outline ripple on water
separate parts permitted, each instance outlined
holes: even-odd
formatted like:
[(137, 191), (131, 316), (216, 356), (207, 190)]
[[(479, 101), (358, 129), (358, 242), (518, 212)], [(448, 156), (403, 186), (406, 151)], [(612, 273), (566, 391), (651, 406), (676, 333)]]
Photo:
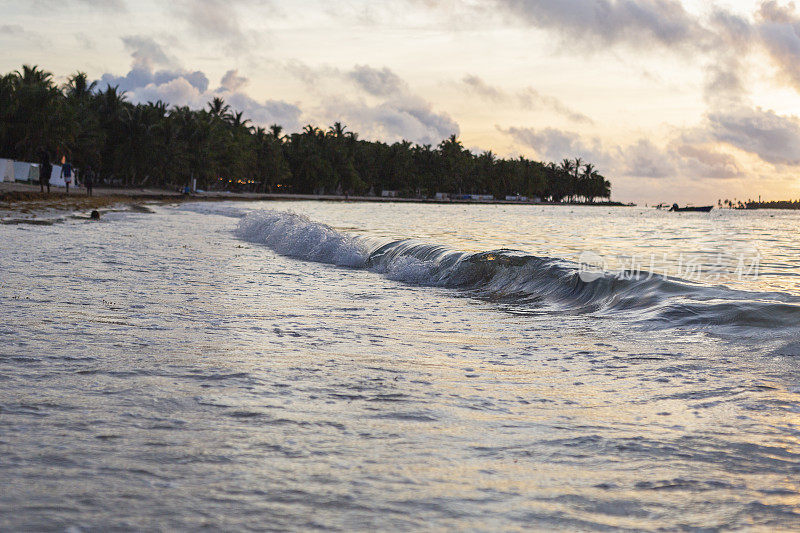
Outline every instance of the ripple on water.
[[(8, 304), (0, 328), (0, 442), (0, 530), (200, 530), (307, 530), (631, 530), (800, 529), (798, 475), (800, 471), (797, 341), (779, 333), (726, 338), (706, 329), (632, 328), (619, 312), (634, 320), (638, 301), (628, 299), (616, 310), (588, 302), (592, 315), (573, 303), (590, 294), (572, 277), (557, 283), (569, 306), (554, 309), (543, 295), (529, 292), (534, 275), (567, 274), (559, 268), (503, 278), (526, 286), (414, 286), (430, 269), (413, 261), (383, 277), (380, 271), (337, 267), (286, 258), (259, 244), (244, 244), (232, 234), (238, 215), (262, 205), (237, 203), (213, 214), (163, 207), (133, 220), (122, 214), (102, 226), (0, 227), (1, 264), (0, 300)], [(412, 236), (450, 251), (519, 248), (532, 255), (568, 258), (598, 244), (613, 253), (680, 251), (703, 242), (727, 246), (721, 223), (742, 238), (753, 223), (775, 236), (767, 251), (796, 245), (796, 219), (772, 227), (756, 214), (715, 213), (717, 228), (698, 217), (691, 228), (651, 211), (518, 206), (453, 206), (293, 203), (291, 207), (335, 228), (358, 227), (360, 235), (392, 241)], [(496, 254), (509, 264), (488, 268), (489, 256), (477, 254), (470, 275), (514, 269), (514, 254)], [(780, 291), (788, 276), (771, 276), (738, 289)], [(786, 251), (769, 265), (770, 273), (787, 272)], [(338, 247), (353, 243), (314, 225)], [(309, 251), (320, 259), (333, 249)], [(671, 309), (679, 315), (699, 308)]]

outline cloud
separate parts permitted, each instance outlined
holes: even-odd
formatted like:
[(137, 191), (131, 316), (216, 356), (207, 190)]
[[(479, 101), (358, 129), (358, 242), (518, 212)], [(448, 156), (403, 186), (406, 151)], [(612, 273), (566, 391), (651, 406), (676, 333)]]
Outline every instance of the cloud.
[(173, 3), (177, 13), (181, 16), (204, 35), (229, 39), (238, 39), (242, 37), (242, 31), (237, 16), (235, 8), (232, 3), (222, 0), (179, 0)]
[[(248, 80), (234, 69), (228, 70), (220, 81), (220, 86), (211, 91), (208, 76), (203, 71), (187, 71), (175, 63), (153, 39), (138, 36), (124, 38), (125, 44), (131, 54), (133, 60), (131, 69), (124, 77), (108, 73), (102, 75), (101, 82), (108, 85), (118, 85), (120, 89), (126, 91), (128, 99), (134, 104), (160, 100), (174, 106), (189, 106), (196, 109), (203, 108), (215, 97), (221, 97), (234, 109), (242, 112), (255, 123), (266, 126), (275, 123), (282, 125), (289, 131), (300, 129), (302, 112), (298, 106), (284, 101), (267, 99), (263, 101), (257, 101), (241, 91)], [(154, 65), (165, 64), (174, 65), (174, 68), (154, 70)]]
[(128, 99), (133, 103), (143, 103), (160, 100), (168, 103), (173, 106), (188, 106), (194, 109), (205, 108), (208, 102), (215, 97), (222, 97), (234, 110), (243, 112), (244, 116), (259, 125), (266, 126), (276, 123), (281, 125), (288, 131), (297, 131), (301, 126), (302, 111), (298, 106), (284, 101), (267, 99), (263, 101), (258, 101), (241, 92), (220, 87), (214, 90), (207, 90), (199, 88), (182, 75), (167, 81), (160, 82), (153, 82), (145, 86), (137, 88), (127, 93)]
[(488, 84), (481, 78), (475, 75), (467, 75), (462, 79), (462, 83), (469, 89), (476, 94), (484, 98), (497, 102), (508, 101), (508, 96), (504, 92)]
[(128, 92), (151, 85), (164, 85), (180, 78), (201, 92), (205, 92), (209, 85), (209, 80), (203, 72), (199, 71), (190, 72), (179, 68), (167, 68), (155, 71), (156, 65), (177, 66), (177, 60), (167, 55), (159, 43), (150, 37), (138, 35), (122, 37), (123, 44), (131, 55), (132, 59), (131, 69), (125, 76), (118, 76), (108, 73), (103, 74), (100, 81), (103, 85), (117, 86), (122, 90)]
[[(423, 144), (436, 144), (452, 134), (460, 134), (460, 126), (449, 114), (435, 111), (427, 100), (414, 93), (406, 81), (388, 67), (377, 68), (367, 65), (356, 65), (350, 71), (328, 66), (311, 67), (296, 60), (285, 64), (285, 70), (308, 85), (311, 90), (319, 94), (322, 104), (314, 116), (324, 123), (343, 122), (363, 137), (391, 142), (405, 140)], [(332, 87), (341, 88), (343, 80), (351, 82), (364, 94), (362, 98), (354, 97), (350, 94), (335, 96), (325, 89)]]
[(800, 117), (778, 115), (774, 111), (742, 106), (736, 110), (709, 112), (700, 126), (692, 129), (673, 131), (665, 140), (665, 147), (657, 146), (651, 140), (643, 138), (623, 147), (605, 143), (596, 137), (587, 137), (578, 133), (551, 128), (498, 128), (523, 146), (533, 149), (541, 157), (554, 161), (569, 158), (580, 157), (616, 175), (655, 178), (689, 177), (693, 178), (726, 179), (744, 176), (746, 170), (729, 151), (738, 150), (751, 154), (779, 169), (800, 165)]
[(330, 121), (340, 120), (346, 123), (353, 130), (359, 132), (363, 138), (377, 139), (389, 142), (407, 140), (421, 144), (436, 144), (453, 133), (457, 135), (461, 132), (458, 125), (448, 114), (435, 112), (430, 104), (418, 97), (405, 96), (391, 99), (376, 105), (370, 105), (362, 101), (343, 100), (337, 99), (328, 102), (324, 113)]
[(529, 25), (559, 34), (565, 44), (579, 46), (586, 50), (595, 51), (614, 45), (624, 45), (640, 50), (657, 45), (665, 48), (698, 54), (698, 61), (707, 60), (705, 98), (714, 105), (734, 105), (747, 91), (745, 60), (754, 49), (762, 49), (778, 70), (785, 83), (800, 92), (800, 16), (793, 1), (784, 5), (775, 0), (762, 0), (751, 19), (713, 5), (708, 16), (700, 17), (688, 13), (679, 0), (494, 0), (502, 11)]
[[(328, 70), (326, 69), (315, 69), (304, 63), (296, 60), (291, 60), (285, 63), (284, 67), (287, 72), (304, 83), (309, 87), (313, 87), (317, 86), (321, 78), (324, 74), (323, 70)], [(334, 69), (334, 72), (338, 73), (338, 71)]]
[(524, 107), (535, 109), (542, 107), (549, 109), (575, 122), (587, 124), (593, 124), (594, 122), (591, 118), (584, 114), (573, 110), (564, 104), (558, 99), (552, 96), (545, 95), (529, 87), (518, 93), (518, 98)]
[(135, 66), (124, 76), (115, 76), (109, 73), (103, 74), (100, 81), (103, 85), (118, 86), (120, 90), (130, 92), (151, 85), (164, 85), (177, 79), (181, 79), (201, 92), (205, 92), (209, 85), (209, 81), (207, 77), (203, 72), (199, 71), (190, 72), (182, 70), (166, 70), (152, 71), (149, 67)]
[(220, 81), (220, 90), (234, 91), (238, 90), (248, 83), (248, 78), (238, 75), (238, 70), (228, 70)]
[[(278, 124), (288, 131), (298, 131), (301, 127), (302, 110), (296, 105), (283, 101), (270, 99), (260, 102), (241, 92), (231, 91), (224, 91), (220, 94), (232, 108), (244, 112), (245, 117), (251, 119), (254, 123), (265, 126), (273, 124)], [(204, 96), (210, 100), (209, 95)]]
[(497, 0), (497, 6), (527, 23), (537, 27), (556, 30), (568, 37), (571, 42), (585, 46), (596, 47), (598, 42), (606, 45), (622, 43), (643, 46), (650, 42), (670, 47), (693, 43), (705, 36), (705, 30), (692, 15), (687, 12), (679, 1), (675, 0)]
[(675, 158), (666, 151), (656, 146), (648, 139), (639, 139), (633, 144), (622, 151), (621, 164), (622, 168), (621, 173), (625, 175), (634, 176), (656, 178), (674, 177), (676, 173)]
[(705, 70), (704, 97), (707, 104), (714, 108), (721, 108), (741, 105), (747, 96), (747, 70), (746, 61), (757, 40), (750, 22), (740, 16), (716, 9), (712, 14), (708, 23), (714, 36), (709, 42), (707, 64)]
[(127, 6), (125, 0), (33, 0), (30, 4), (33, 9), (38, 10), (45, 9), (49, 10), (61, 8), (69, 8), (76, 5), (82, 5), (94, 10), (99, 10), (122, 13), (127, 11)]
[(189, 106), (193, 108), (203, 107), (205, 103), (202, 96), (202, 93), (187, 80), (181, 77), (176, 78), (159, 84), (152, 82), (143, 86), (137, 87), (132, 90), (127, 91), (128, 100), (135, 104), (138, 103), (154, 102), (159, 100), (175, 106)]
[[(709, 108), (700, 127), (702, 137), (712, 142), (722, 143), (756, 156), (763, 161), (776, 166), (800, 166), (800, 121), (797, 117), (780, 115), (753, 105), (749, 95), (747, 58), (754, 49), (759, 48), (765, 52), (788, 85), (800, 91), (800, 20), (792, 2), (783, 7), (773, 0), (762, 1), (753, 21), (716, 9), (708, 22), (715, 35), (715, 43), (711, 51), (711, 62), (707, 68), (704, 95)], [(714, 168), (724, 175), (741, 173), (735, 161), (718, 161)], [(709, 159), (699, 158), (698, 162), (705, 164)], [(684, 146), (683, 154), (689, 153)]]
[(587, 124), (594, 124), (593, 120), (586, 115), (571, 109), (557, 98), (543, 94), (531, 87), (520, 90), (514, 94), (510, 94), (499, 88), (489, 85), (480, 77), (473, 75), (467, 75), (462, 79), (462, 83), (468, 90), (481, 97), (496, 103), (506, 103), (519, 106), (524, 109), (548, 109), (572, 121)]
[[(703, 142), (726, 145), (751, 154), (775, 166), (800, 166), (800, 119), (757, 107), (749, 100), (748, 59), (754, 50), (763, 50), (786, 84), (800, 92), (800, 17), (793, 2), (783, 4), (775, 0), (762, 0), (751, 19), (714, 6), (705, 19), (692, 16), (675, 0), (498, 0), (498, 4), (531, 25), (556, 31), (566, 38), (588, 44), (609, 46), (619, 44), (642, 46), (653, 44), (692, 50), (700, 53), (700, 61), (706, 60), (704, 94), (708, 109), (699, 127)], [(740, 175), (740, 167), (732, 156), (713, 150), (707, 151), (685, 144), (661, 152), (643, 140), (626, 148), (626, 158), (615, 158), (616, 162), (626, 161), (628, 166), (619, 168), (621, 172), (654, 177), (660, 174), (669, 174), (670, 160), (675, 161), (674, 169), (680, 173), (691, 167), (710, 177)], [(594, 148), (580, 145), (580, 141), (557, 131), (539, 130), (534, 133), (508, 130), (516, 139), (548, 155), (561, 151)], [(476, 85), (488, 97), (498, 98), (498, 93)]]
[(126, 50), (131, 54), (134, 66), (151, 68), (155, 65), (170, 65), (175, 64), (176, 60), (168, 56), (161, 45), (156, 42), (153, 38), (140, 35), (128, 35), (121, 38)]
[(94, 40), (86, 33), (82, 32), (77, 32), (74, 36), (79, 45), (86, 50), (96, 50), (96, 44)]
[[(242, 26), (240, 11), (242, 7), (248, 8), (271, 5), (270, 0), (176, 0), (170, 4), (173, 13), (181, 20), (187, 23), (192, 30), (207, 39), (213, 39), (224, 42), (227, 52), (232, 53), (238, 53), (248, 51), (257, 38), (263, 42), (264, 35), (257, 35), (252, 32), (245, 31)], [(265, 16), (259, 13), (259, 17)]]
[(785, 7), (780, 6), (777, 2), (771, 0), (762, 3), (757, 13), (758, 21), (757, 31), (763, 46), (783, 76), (791, 86), (800, 92), (800, 17), (795, 10), (794, 2)]
[[(381, 103), (374, 105), (358, 100), (339, 98), (329, 100), (326, 105), (326, 115), (335, 120), (344, 120), (356, 131), (360, 132), (366, 138), (379, 139), (389, 142), (407, 140), (421, 144), (436, 144), (452, 134), (458, 135), (460, 131), (459, 125), (448, 114), (434, 111), (430, 103), (412, 92), (408, 84), (393, 71), (385, 67), (379, 69), (365, 65), (357, 65), (351, 70), (344, 73), (344, 77), (352, 81), (366, 94), (383, 99)], [(328, 75), (342, 75), (341, 73), (328, 71)]]
[(717, 179), (728, 179), (742, 176), (743, 174), (739, 164), (733, 156), (702, 145), (690, 144), (683, 144), (676, 147), (677, 154), (681, 156), (683, 164), (682, 173), (689, 176)]
[(6, 35), (17, 36), (23, 35), (25, 32), (23, 26), (15, 24), (5, 24), (0, 26), (0, 34)]
[(385, 67), (381, 69), (373, 68), (367, 65), (356, 65), (354, 69), (345, 75), (353, 81), (363, 90), (371, 95), (384, 97), (403, 92), (407, 89), (407, 85), (399, 76), (389, 69)]
[(729, 144), (739, 149), (756, 155), (762, 160), (775, 165), (800, 165), (800, 120), (793, 116), (781, 116), (770, 110), (742, 107), (731, 111), (709, 113), (707, 118), (709, 133), (713, 139)]
[(518, 143), (533, 149), (540, 157), (550, 161), (559, 161), (565, 158), (572, 158), (579, 157), (594, 164), (605, 168), (616, 167), (614, 155), (605, 148), (599, 138), (595, 137), (587, 138), (578, 133), (552, 128), (545, 128), (541, 129), (512, 127), (505, 129), (498, 127), (498, 130), (510, 136)]
[(659, 179), (727, 179), (740, 177), (743, 173), (735, 158), (731, 155), (718, 150), (711, 139), (704, 139), (702, 135), (691, 136), (680, 131), (675, 131), (664, 147), (658, 146), (649, 139), (641, 138), (626, 146), (609, 145), (596, 137), (586, 137), (578, 133), (549, 128), (538, 130), (530, 128), (509, 128), (499, 130), (509, 135), (517, 142), (536, 151), (539, 156), (551, 161), (558, 162), (565, 158), (573, 159), (578, 157), (597, 166), (600, 171), (610, 177), (629, 177)]
[[(448, 114), (435, 111), (429, 102), (413, 93), (406, 82), (390, 69), (358, 65), (348, 71), (330, 67), (311, 68), (301, 62), (288, 62), (283, 67), (301, 79), (317, 86), (332, 81), (340, 86), (343, 79), (352, 80), (367, 96), (380, 98), (377, 103), (350, 97), (322, 96), (322, 103), (313, 118), (331, 122), (343, 121), (364, 137), (390, 141), (408, 140), (425, 144), (434, 144), (451, 135), (460, 133), (459, 125)], [(133, 59), (132, 69), (124, 77), (108, 73), (103, 75), (102, 82), (115, 85), (128, 92), (128, 99), (134, 103), (161, 100), (173, 105), (188, 105), (194, 108), (204, 107), (215, 96), (222, 97), (229, 104), (259, 125), (280, 124), (288, 131), (298, 131), (302, 122), (310, 120), (297, 105), (279, 100), (258, 101), (241, 91), (249, 79), (233, 69), (226, 71), (217, 88), (210, 90), (207, 76), (201, 71), (189, 72), (179, 67), (153, 39), (138, 36), (126, 38), (125, 43)], [(166, 64), (171, 67), (156, 70), (153, 66)]]
[(101, 9), (110, 11), (121, 12), (127, 11), (127, 7), (124, 0), (74, 0), (80, 3), (82, 3), (94, 9)]
[(285, 63), (283, 67), (289, 74), (306, 84), (310, 90), (319, 91), (321, 87), (325, 87), (326, 82), (333, 82), (338, 86), (344, 81), (351, 82), (361, 91), (371, 96), (382, 98), (406, 94), (410, 92), (408, 84), (398, 75), (388, 67), (377, 68), (366, 65), (355, 65), (351, 70), (344, 70), (334, 67), (325, 65), (313, 67), (296, 60), (292, 60)]
[(38, 48), (47, 48), (53, 45), (49, 37), (32, 31), (27, 30), (24, 26), (17, 24), (2, 24), (0, 27), (0, 40), (5, 40), (7, 39), (15, 41), (24, 40), (29, 42)]

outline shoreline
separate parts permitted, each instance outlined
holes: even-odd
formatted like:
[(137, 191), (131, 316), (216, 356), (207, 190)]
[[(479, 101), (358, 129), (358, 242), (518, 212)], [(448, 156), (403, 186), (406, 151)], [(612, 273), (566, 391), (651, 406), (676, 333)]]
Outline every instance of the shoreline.
[(211, 191), (186, 195), (179, 192), (155, 189), (93, 188), (93, 196), (87, 196), (85, 187), (73, 188), (68, 195), (62, 187), (51, 187), (51, 193), (41, 193), (38, 185), (13, 182), (0, 182), (0, 220), (8, 214), (34, 214), (49, 210), (61, 212), (97, 209), (123, 204), (132, 205), (147, 203), (176, 203), (202, 201), (310, 201), (366, 203), (364, 202), (401, 203), (505, 205), (600, 207), (631, 207), (618, 202), (580, 203), (527, 202), (503, 200), (441, 199), (330, 195), (315, 195), (280, 193), (242, 193), (223, 191)]

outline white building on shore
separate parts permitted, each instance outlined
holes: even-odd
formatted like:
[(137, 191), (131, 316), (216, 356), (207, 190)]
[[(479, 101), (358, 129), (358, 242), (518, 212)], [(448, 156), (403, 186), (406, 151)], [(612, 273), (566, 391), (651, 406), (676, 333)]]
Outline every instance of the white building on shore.
[[(3, 158), (0, 158), (0, 182), (31, 181), (38, 181), (40, 177), (40, 165), (36, 163), (31, 163)], [(66, 187), (66, 184), (61, 174), (62, 165), (53, 165), (50, 177), (50, 185), (58, 187)], [(77, 179), (78, 173), (77, 169), (73, 169), (73, 186), (77, 186)]]

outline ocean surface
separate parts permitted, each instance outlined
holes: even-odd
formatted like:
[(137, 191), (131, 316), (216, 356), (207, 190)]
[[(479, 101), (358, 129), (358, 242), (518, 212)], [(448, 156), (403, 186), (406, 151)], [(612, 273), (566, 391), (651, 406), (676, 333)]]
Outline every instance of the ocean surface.
[(673, 213), (643, 208), (292, 202), (221, 202), (152, 207), (154, 212), (108, 212), (99, 222), (67, 217), (52, 225), (0, 224), (0, 531), (213, 530), (385, 530), (788, 531), (800, 528), (800, 213), (773, 211)]

